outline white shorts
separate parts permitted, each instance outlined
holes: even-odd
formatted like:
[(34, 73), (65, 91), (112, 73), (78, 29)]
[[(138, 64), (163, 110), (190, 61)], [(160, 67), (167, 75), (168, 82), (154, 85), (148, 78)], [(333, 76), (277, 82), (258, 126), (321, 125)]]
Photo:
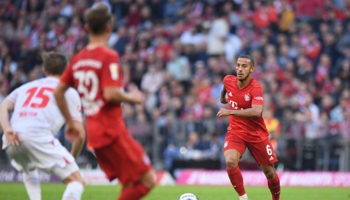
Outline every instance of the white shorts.
[(42, 170), (48, 173), (52, 173), (62, 180), (66, 179), (66, 178), (79, 169), (72, 155), (68, 152), (66, 148), (62, 146), (60, 142), (56, 138), (50, 142), (40, 142), (28, 140), (21, 140), (20, 146), (16, 146), (10, 145), (6, 147), (6, 152), (10, 155), (12, 159), (11, 163), (18, 171), (27, 172), (33, 170), (37, 168)]

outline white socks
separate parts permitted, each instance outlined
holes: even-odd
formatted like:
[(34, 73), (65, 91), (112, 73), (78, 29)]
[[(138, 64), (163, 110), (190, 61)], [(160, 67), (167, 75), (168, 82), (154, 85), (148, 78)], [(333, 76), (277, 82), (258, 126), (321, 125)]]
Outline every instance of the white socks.
[[(28, 194), (30, 200), (41, 200), (41, 192), (39, 175), (38, 170), (35, 170), (28, 173), (23, 173), (23, 181)], [(84, 189), (84, 187), (80, 182), (76, 181), (71, 181), (67, 186), (62, 198), (62, 200), (80, 200)]]
[(68, 184), (67, 185), (66, 189), (63, 195), (62, 200), (80, 200), (81, 198), (82, 192), (83, 194), (84, 187), (80, 182), (76, 181), (73, 181)]
[(33, 170), (35, 171), (31, 171), (28, 173), (23, 173), (23, 181), (29, 197), (30, 199), (31, 200), (41, 200), (41, 192), (39, 176), (38, 170)]
[(243, 194), (245, 195), (239, 196), (239, 200), (248, 200), (248, 198), (247, 194)]

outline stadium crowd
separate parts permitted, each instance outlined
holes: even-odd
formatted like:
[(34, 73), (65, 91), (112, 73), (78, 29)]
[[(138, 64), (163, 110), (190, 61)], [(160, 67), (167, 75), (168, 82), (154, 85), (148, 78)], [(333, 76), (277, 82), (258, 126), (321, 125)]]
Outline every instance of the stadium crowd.
[[(124, 116), (132, 135), (139, 140), (152, 157), (155, 167), (171, 169), (173, 159), (218, 159), (221, 154), (223, 141), (228, 123), (228, 119), (216, 119), (215, 114), (222, 105), (219, 101), (223, 77), (227, 74), (232, 74), (234, 70), (235, 57), (240, 54), (249, 54), (254, 57), (256, 64), (255, 78), (263, 85), (265, 94), (265, 120), (281, 162), (287, 169), (313, 169), (336, 170), (340, 169), (340, 150), (350, 142), (350, 0), (277, 0), (273, 1), (235, 0), (228, 1), (220, 0), (74, 0), (1, 0), (0, 5), (0, 101), (12, 90), (24, 83), (41, 77), (41, 52), (51, 50), (56, 50), (64, 53), (69, 59), (87, 43), (87, 35), (84, 30), (83, 15), (85, 9), (98, 3), (105, 3), (113, 14), (115, 27), (108, 44), (119, 53), (124, 71), (124, 78), (141, 88), (145, 94), (144, 105), (135, 105), (124, 104)], [(82, 156), (91, 159), (86, 151)], [(1, 160), (7, 159), (2, 151)]]

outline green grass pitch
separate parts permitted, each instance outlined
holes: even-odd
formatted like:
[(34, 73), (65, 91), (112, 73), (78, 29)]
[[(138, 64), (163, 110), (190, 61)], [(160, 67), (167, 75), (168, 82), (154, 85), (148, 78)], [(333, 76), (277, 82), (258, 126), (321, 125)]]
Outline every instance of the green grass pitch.
[[(196, 194), (200, 200), (237, 200), (238, 198), (232, 187), (220, 186), (158, 186), (143, 200), (177, 200), (182, 193), (190, 192)], [(350, 188), (324, 188), (302, 187), (282, 187), (281, 196), (281, 200), (350, 200)], [(120, 190), (120, 186), (100, 186), (88, 185), (85, 189), (82, 199), (85, 200), (115, 200), (118, 195)], [(23, 184), (19, 183), (0, 183), (0, 200), (24, 200), (28, 198)], [(65, 184), (42, 184), (42, 200), (60, 200), (65, 188)], [(267, 187), (245, 187), (250, 200), (271, 200), (271, 196)]]

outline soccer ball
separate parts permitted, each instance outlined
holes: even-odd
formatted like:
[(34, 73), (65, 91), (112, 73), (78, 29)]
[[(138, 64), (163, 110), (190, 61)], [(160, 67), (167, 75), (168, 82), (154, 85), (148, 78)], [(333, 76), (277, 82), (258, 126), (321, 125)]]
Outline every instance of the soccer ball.
[(181, 195), (178, 200), (199, 200), (197, 196), (191, 193), (185, 193)]

